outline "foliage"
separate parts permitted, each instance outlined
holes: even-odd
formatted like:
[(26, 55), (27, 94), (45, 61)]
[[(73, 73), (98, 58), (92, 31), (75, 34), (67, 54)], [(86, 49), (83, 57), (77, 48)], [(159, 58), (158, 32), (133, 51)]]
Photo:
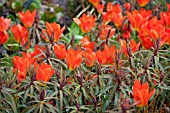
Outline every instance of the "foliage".
[[(0, 112), (6, 113), (7, 112), (21, 113), (38, 112), (57, 112), (62, 113), (66, 112), (70, 113), (83, 112), (87, 113), (96, 112), (96, 113), (103, 112), (109, 113), (116, 112), (120, 112), (124, 113), (129, 112), (139, 113), (142, 112), (146, 113), (151, 112), (170, 112), (170, 60), (170, 4), (164, 0), (131, 0), (124, 6), (126, 0), (115, 1), (111, 2), (101, 0), (76, 1), (76, 4), (81, 3), (79, 15), (75, 10), (76, 15), (73, 19), (71, 26), (61, 26), (58, 21), (57, 14), (65, 10), (60, 6), (56, 6), (50, 1), (24, 0), (25, 1), (15, 0), (11, 0), (7, 1), (3, 0), (0, 4), (0, 56)], [(76, 7), (72, 4), (69, 7), (72, 12)], [(74, 3), (70, 0), (67, 3)]]

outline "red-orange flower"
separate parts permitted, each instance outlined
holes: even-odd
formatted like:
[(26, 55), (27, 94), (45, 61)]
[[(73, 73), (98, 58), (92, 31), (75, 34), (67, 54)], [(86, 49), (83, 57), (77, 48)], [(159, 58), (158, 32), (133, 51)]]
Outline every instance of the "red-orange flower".
[(166, 42), (169, 46), (170, 44), (170, 28), (168, 29), (166, 29), (166, 33), (168, 34), (167, 37), (167, 41)]
[(18, 56), (14, 56), (13, 61), (15, 69), (16, 68), (20, 70), (25, 69), (29, 69), (31, 65), (32, 64), (36, 61), (32, 58), (23, 58)]
[(160, 12), (160, 15), (161, 19), (166, 27), (166, 28), (170, 28), (170, 11), (168, 12)]
[(13, 25), (11, 28), (11, 30), (14, 35), (14, 39), (18, 42), (20, 43), (20, 41), (23, 46), (28, 40), (28, 36), (29, 34), (27, 29), (19, 24), (17, 25)]
[[(133, 53), (137, 51), (139, 49), (140, 43), (136, 44), (137, 43), (133, 40), (130, 40), (129, 50), (130, 48), (132, 53)], [(120, 39), (120, 41), (119, 39), (120, 45), (122, 49), (125, 56), (128, 56), (128, 51), (127, 46), (128, 46), (125, 40)]]
[(62, 60), (63, 59), (66, 57), (66, 48), (64, 44), (57, 44), (55, 45), (54, 46), (54, 52), (58, 59)]
[(137, 0), (138, 4), (142, 7), (143, 7), (147, 4), (149, 4), (147, 3), (151, 0)]
[(82, 15), (83, 16), (79, 18), (81, 19), (75, 18), (72, 19), (77, 23), (75, 24), (78, 24), (80, 26), (81, 30), (85, 33), (89, 32), (94, 26), (95, 25), (95, 21), (96, 21), (95, 17), (91, 16), (93, 15), (89, 16), (88, 17), (85, 13)]
[(0, 31), (3, 32), (7, 30), (10, 24), (11, 20), (12, 19), (4, 18), (2, 15), (0, 18)]
[(160, 42), (159, 43), (159, 47), (160, 47), (166, 42), (168, 37), (166, 36), (168, 35), (165, 28), (164, 24), (162, 20), (158, 20), (156, 16), (151, 19), (147, 21), (143, 24), (138, 32), (139, 36), (142, 41), (142, 43), (145, 48), (146, 49), (150, 49), (151, 47), (155, 47), (156, 41), (158, 38)]
[(123, 34), (123, 38), (128, 39), (130, 39), (131, 36), (129, 31), (125, 31)]
[(109, 39), (110, 38), (115, 34), (116, 29), (114, 28), (112, 28), (112, 26), (102, 24), (104, 25), (100, 26), (99, 25), (99, 30), (101, 26), (102, 27), (101, 30), (100, 35), (100, 39), (104, 40), (104, 38), (105, 40), (108, 34), (110, 29)]
[(5, 44), (8, 40), (8, 35), (6, 31), (2, 32), (0, 30), (0, 45), (3, 44)]
[(112, 20), (117, 28), (120, 28), (122, 25), (126, 17), (126, 16), (123, 17), (122, 13), (112, 13)]
[(14, 56), (13, 60), (14, 68), (14, 72), (15, 74), (17, 70), (18, 74), (17, 72), (17, 78), (19, 82), (20, 82), (26, 78), (27, 69), (29, 69), (31, 65), (35, 62), (35, 59), (33, 58), (25, 58), (27, 57), (23, 58), (25, 57)]
[(95, 52), (96, 54), (97, 61), (98, 61), (100, 65), (103, 65), (107, 63), (107, 61), (106, 57), (105, 57), (107, 53), (104, 52), (100, 50), (99, 50)]
[(82, 38), (80, 42), (84, 48), (89, 49), (91, 49), (93, 51), (94, 50), (95, 42), (91, 42), (89, 38), (90, 37), (84, 36), (83, 40)]
[(126, 11), (129, 11), (131, 7), (131, 4), (128, 2), (127, 2), (122, 5), (125, 7)]
[(115, 59), (116, 49), (115, 45), (114, 47), (113, 45), (109, 47), (110, 46), (105, 45), (104, 48), (103, 53), (104, 51), (106, 61), (108, 61), (105, 63), (109, 64), (113, 64)]
[(95, 6), (99, 4), (100, 2), (100, 0), (89, 0), (89, 2)]
[(85, 64), (89, 67), (93, 66), (95, 62), (96, 58), (96, 54), (90, 49), (86, 49), (86, 50), (83, 54), (83, 58), (85, 58)]
[(154, 88), (153, 90), (149, 92), (149, 87), (148, 82), (147, 82), (143, 84), (141, 84), (139, 80), (135, 80), (133, 87), (133, 94), (134, 102), (140, 102), (135, 106), (140, 107), (142, 107), (146, 105), (148, 102), (151, 96), (154, 94), (155, 90)]
[(18, 82), (21, 82), (26, 79), (26, 75), (27, 73), (26, 69), (20, 70), (14, 69), (14, 73), (16, 73), (17, 70), (17, 78)]
[(122, 11), (120, 4), (114, 4), (113, 6), (111, 2), (108, 2), (107, 5), (107, 12), (121, 13)]
[(32, 25), (34, 21), (36, 14), (36, 10), (34, 10), (31, 14), (30, 10), (28, 10), (24, 13), (25, 12), (19, 12), (18, 15), (20, 20), (21, 20), (25, 27), (30, 28)]
[[(102, 18), (104, 22), (111, 22), (109, 21), (114, 20), (115, 23), (119, 25), (121, 24), (121, 22), (123, 19), (122, 20), (123, 16), (121, 15), (122, 11), (122, 10), (119, 4), (114, 4), (113, 6), (111, 2), (108, 2), (107, 5), (107, 12), (102, 12)], [(121, 19), (119, 21), (116, 19)], [(116, 17), (117, 16), (119, 17)]]
[(36, 76), (36, 80), (39, 81), (40, 80), (41, 81), (48, 82), (54, 73), (54, 71), (51, 67), (50, 65), (43, 63), (42, 64), (38, 66), (38, 70)]
[(130, 23), (134, 30), (139, 31), (140, 28), (142, 24), (146, 22), (151, 16), (152, 13), (151, 10), (146, 11), (145, 9), (141, 9), (140, 12), (137, 10), (135, 10), (131, 12), (126, 11), (127, 16), (129, 21), (130, 21)]
[(95, 6), (95, 7), (99, 13), (102, 13), (104, 8), (104, 4), (99, 4)]
[(46, 22), (46, 30), (43, 30), (43, 34), (42, 37), (45, 41), (49, 42), (53, 42), (51, 43), (56, 42), (60, 39), (61, 35), (65, 29), (65, 26), (61, 28), (60, 25), (55, 22), (51, 23)]
[(71, 49), (68, 50), (66, 56), (66, 60), (68, 67), (70, 70), (74, 70), (75, 68), (79, 67), (82, 61), (82, 52), (79, 50), (77, 50), (77, 51), (71, 48)]

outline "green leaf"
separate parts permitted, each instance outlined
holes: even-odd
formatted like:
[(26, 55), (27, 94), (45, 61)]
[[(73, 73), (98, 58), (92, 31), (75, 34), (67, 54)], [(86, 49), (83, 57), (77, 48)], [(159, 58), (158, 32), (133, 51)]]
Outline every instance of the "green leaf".
[(87, 94), (87, 92), (84, 87), (80, 88), (82, 89), (83, 94), (87, 100), (91, 97)]
[(59, 91), (60, 97), (60, 111), (64, 110), (63, 109), (63, 94), (62, 90)]
[[(6, 100), (8, 103), (8, 105), (9, 103), (12, 109), (13, 113), (18, 113), (17, 108), (17, 106), (15, 102), (16, 102), (14, 98), (6, 89), (2, 89), (3, 92)], [(11, 90), (10, 89), (10, 91), (11, 91)]]

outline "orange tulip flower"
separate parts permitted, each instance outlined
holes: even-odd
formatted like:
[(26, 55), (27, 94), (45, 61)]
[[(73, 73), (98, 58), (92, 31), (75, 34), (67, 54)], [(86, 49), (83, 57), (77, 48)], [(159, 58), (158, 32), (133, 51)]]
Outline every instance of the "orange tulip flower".
[(35, 62), (34, 58), (23, 58), (18, 56), (14, 56), (13, 61), (15, 69), (16, 68), (20, 70), (25, 69), (29, 69), (31, 65)]
[(106, 56), (106, 53), (100, 50), (99, 50), (95, 52), (96, 54), (97, 61), (98, 61), (100, 65), (103, 65), (107, 63), (107, 60), (105, 56)]
[[(60, 25), (55, 22), (51, 23), (46, 22), (46, 30), (43, 30), (43, 34), (42, 37), (45, 41), (49, 42), (53, 42), (51, 43), (56, 42), (60, 39), (61, 35), (65, 29), (65, 26), (61, 28)], [(46, 37), (49, 36), (48, 38)]]
[(100, 39), (104, 40), (104, 38), (105, 40), (107, 36), (110, 29), (109, 39), (110, 38), (115, 34), (116, 29), (114, 28), (112, 28), (112, 26), (102, 24), (104, 25), (100, 26), (99, 25), (99, 30), (101, 26), (102, 27), (101, 30), (100, 35)]
[(166, 33), (168, 34), (167, 37), (167, 41), (166, 42), (169, 46), (170, 44), (170, 28), (168, 29), (166, 29)]
[(151, 10), (146, 11), (145, 9), (141, 9), (140, 12), (137, 10), (135, 10), (131, 12), (126, 11), (127, 16), (129, 21), (130, 21), (130, 23), (134, 30), (139, 31), (140, 28), (142, 24), (143, 24), (150, 18), (152, 13)]
[(28, 40), (28, 37), (29, 33), (27, 29), (19, 24), (17, 25), (13, 25), (11, 28), (11, 30), (14, 35), (14, 39), (18, 42), (20, 43), (20, 41), (23, 46)]
[(66, 48), (64, 44), (57, 44), (55, 45), (54, 46), (54, 52), (58, 59), (62, 60), (63, 59), (66, 57)]
[(121, 13), (122, 13), (122, 10), (120, 5), (118, 4), (114, 4), (113, 6), (111, 2), (108, 2), (107, 5), (107, 12)]
[(19, 83), (26, 79), (26, 76), (27, 72), (25, 68), (19, 70), (19, 69), (14, 68), (13, 70), (15, 74), (16, 72), (17, 74), (17, 79)]
[(143, 84), (141, 84), (139, 80), (135, 80), (133, 87), (133, 94), (134, 102), (140, 102), (135, 106), (140, 107), (142, 107), (146, 105), (148, 102), (151, 96), (154, 94), (155, 90), (154, 88), (153, 90), (149, 92), (149, 87), (148, 82), (147, 82)]
[(170, 12), (160, 12), (160, 15), (161, 19), (166, 27), (166, 28), (170, 28)]
[(146, 6), (149, 2), (151, 0), (137, 0), (138, 4), (142, 7)]
[(50, 65), (43, 63), (42, 64), (38, 66), (38, 70), (36, 76), (36, 80), (39, 81), (40, 80), (41, 81), (48, 82), (54, 73), (54, 71), (51, 67)]
[(8, 40), (8, 35), (6, 31), (2, 32), (0, 30), (0, 45), (3, 44), (5, 44)]
[[(127, 44), (125, 40), (120, 39), (120, 41), (119, 39), (120, 45), (122, 49), (125, 56), (129, 56), (128, 53)], [(130, 40), (130, 48), (132, 53), (136, 52), (139, 48), (140, 47), (140, 43), (136, 44), (137, 43), (133, 40)]]
[(104, 50), (101, 51), (101, 50), (96, 51), (96, 57), (100, 65), (111, 64), (113, 64), (115, 59), (115, 57), (116, 47), (114, 46), (109, 47), (106, 45), (104, 45)]
[(83, 47), (87, 49), (91, 49), (93, 51), (94, 50), (95, 42), (91, 42), (89, 38), (90, 37), (84, 36), (83, 40), (82, 38), (80, 42), (80, 43)]
[[(121, 19), (121, 20), (119, 20), (120, 21), (122, 21), (121, 14), (122, 12), (122, 10), (119, 4), (114, 4), (113, 6), (111, 2), (108, 2), (107, 5), (107, 12), (102, 12), (102, 18), (105, 23), (107, 22), (111, 22), (109, 21), (114, 20), (116, 24), (120, 24), (120, 22), (117, 22), (119, 21), (116, 19), (120, 19)], [(115, 16), (119, 16), (117, 18)]]
[(10, 26), (11, 19), (5, 18), (2, 16), (0, 18), (0, 32), (4, 32), (4, 31), (8, 30), (9, 24)]
[(123, 33), (123, 38), (128, 39), (126, 40), (130, 39), (131, 36), (129, 31), (127, 31)]
[(108, 12), (102, 12), (102, 16), (103, 22), (107, 23), (111, 21), (112, 19), (112, 13)]
[(77, 51), (71, 48), (72, 49), (67, 50), (66, 59), (67, 64), (69, 69), (72, 70), (73, 70), (78, 67), (79, 67), (82, 61), (82, 52), (79, 50), (77, 50)]
[(123, 23), (126, 18), (126, 16), (123, 17), (122, 13), (112, 13), (112, 21), (113, 21), (115, 26), (118, 28), (120, 28), (121, 27)]
[(18, 15), (20, 20), (21, 20), (25, 27), (30, 28), (32, 25), (34, 21), (36, 14), (36, 10), (34, 10), (31, 14), (30, 10), (28, 10), (24, 13), (25, 12), (19, 12)]
[(94, 65), (96, 58), (96, 54), (90, 49), (86, 49), (86, 50), (83, 54), (84, 59), (85, 57), (85, 62), (86, 66), (91, 67)]
[(74, 22), (80, 26), (81, 30), (85, 33), (89, 32), (94, 26), (95, 24), (96, 19), (91, 15), (92, 16), (87, 16), (85, 13), (82, 15), (83, 16), (79, 18), (81, 19), (75, 18), (73, 18)]
[(158, 20), (156, 16), (146, 22), (142, 25), (140, 30), (138, 32), (139, 36), (142, 41), (142, 43), (146, 50), (147, 49), (151, 49), (149, 48), (154, 47), (154, 43), (157, 43), (153, 41), (156, 41), (158, 39), (160, 40), (159, 47), (160, 47), (165, 43), (166, 43), (168, 36), (167, 38), (168, 33), (167, 35), (166, 30), (164, 24), (162, 20)]
[(116, 47), (112, 45), (113, 46), (108, 47), (110, 46), (105, 45), (104, 48), (103, 52), (105, 53), (105, 58), (107, 62), (105, 63), (109, 64), (113, 64), (115, 59), (116, 49)]
[(125, 7), (126, 11), (129, 11), (131, 8), (131, 4), (128, 2), (127, 2), (122, 5)]
[(100, 0), (89, 0), (90, 3), (95, 6), (99, 4), (100, 4)]
[(104, 8), (104, 4), (99, 4), (95, 6), (95, 7), (99, 13), (102, 13)]
[(25, 58), (27, 57), (23, 58), (25, 57), (14, 56), (13, 60), (14, 68), (14, 72), (15, 74), (17, 70), (18, 74), (17, 72), (17, 78), (19, 82), (20, 82), (25, 79), (26, 79), (27, 69), (29, 69), (31, 65), (35, 62), (35, 59), (33, 58)]

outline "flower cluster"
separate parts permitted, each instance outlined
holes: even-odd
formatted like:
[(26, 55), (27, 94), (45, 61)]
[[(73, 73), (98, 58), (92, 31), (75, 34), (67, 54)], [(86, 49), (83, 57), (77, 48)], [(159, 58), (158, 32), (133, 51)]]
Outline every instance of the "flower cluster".
[[(0, 103), (0, 109), (3, 112), (98, 112), (120, 112), (124, 113), (129, 112), (168, 112), (170, 92), (168, 92), (169, 88), (170, 57), (170, 3), (166, 4), (162, 2), (158, 5), (156, 1), (144, 0), (139, 0), (127, 2), (118, 1), (110, 2), (106, 2), (98, 0), (90, 0), (86, 1), (81, 1), (80, 7), (85, 8), (80, 12), (76, 18), (72, 17), (72, 25), (60, 24), (55, 17), (49, 21), (41, 19), (45, 9), (28, 9), (32, 6), (27, 7), (27, 1), (23, 10), (16, 13), (16, 19), (4, 16), (0, 16), (0, 50), (3, 50), (0, 54)], [(46, 16), (51, 17), (51, 12)], [(50, 2), (45, 1), (43, 4)]]

